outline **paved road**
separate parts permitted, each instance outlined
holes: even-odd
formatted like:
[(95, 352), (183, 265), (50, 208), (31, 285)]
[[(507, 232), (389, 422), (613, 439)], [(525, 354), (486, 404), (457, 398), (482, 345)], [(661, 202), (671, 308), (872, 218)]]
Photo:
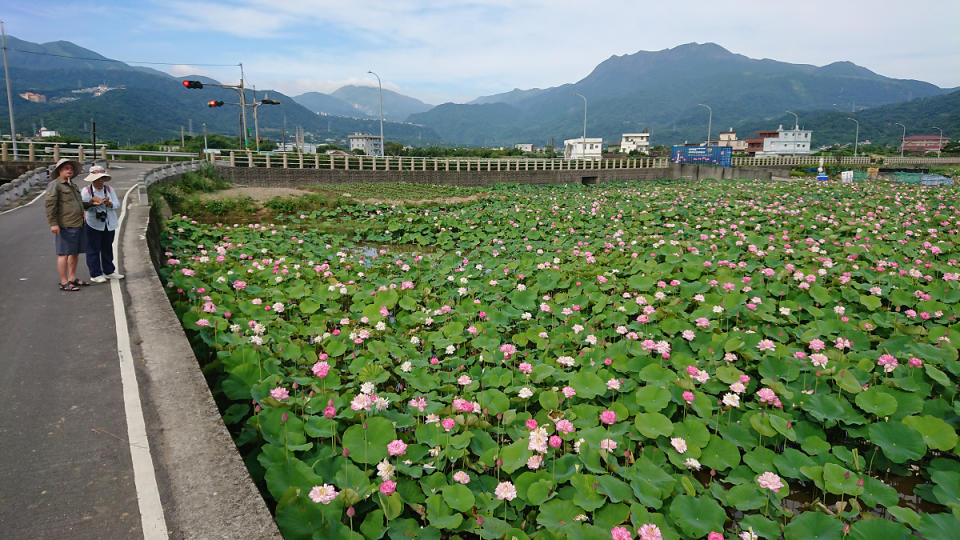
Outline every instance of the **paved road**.
[[(57, 287), (54, 241), (46, 223), (42, 200), (0, 217), (0, 294), (4, 308), (0, 312), (0, 395), (5, 406), (0, 416), (0, 538), (105, 538), (110, 539), (143, 538), (122, 399), (115, 324), (109, 284), (94, 285), (77, 292), (61, 292)], [(120, 164), (112, 170), (111, 186), (121, 195), (134, 183), (136, 175), (151, 165)], [(88, 281), (89, 276), (81, 254), (78, 276)]]

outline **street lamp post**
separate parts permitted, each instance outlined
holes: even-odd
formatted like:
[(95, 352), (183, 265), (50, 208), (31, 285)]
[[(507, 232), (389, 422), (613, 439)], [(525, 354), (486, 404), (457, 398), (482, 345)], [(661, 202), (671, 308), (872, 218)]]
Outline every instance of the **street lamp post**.
[(857, 157), (858, 137), (859, 127), (859, 123), (856, 119), (848, 117), (847, 119), (856, 123), (855, 145), (854, 157)]
[[(256, 147), (258, 154), (260, 150), (259, 144), (260, 140), (259, 136), (258, 123), (258, 116), (257, 111), (260, 106), (265, 105), (277, 105), (281, 103), (279, 101), (270, 99), (266, 97), (258, 102), (255, 100), (254, 104), (250, 105), (253, 109), (255, 129)], [(254, 96), (255, 99), (255, 93)]]
[(708, 120), (708, 124), (707, 137), (706, 146), (710, 146), (711, 139), (712, 125), (712, 109), (709, 105), (703, 104), (698, 104), (698, 106), (702, 106), (708, 109), (709, 113)]
[(14, 115), (10, 80), (7, 61), (5, 31), (3, 25), (3, 21), (0, 21), (0, 35), (2, 35), (2, 51), (6, 84), (6, 89), (9, 115), (11, 138), (14, 160), (18, 160), (18, 152), (14, 119)]
[(585, 160), (586, 140), (586, 134), (587, 112), (587, 101), (586, 97), (579, 93), (574, 93), (583, 99), (584, 103), (584, 111), (583, 132), (581, 150), (581, 155), (583, 160)]
[(381, 146), (380, 151), (380, 157), (384, 157), (385, 147), (385, 143), (383, 133), (383, 122), (382, 99), (382, 87), (381, 80), (378, 74), (372, 71), (367, 70), (369, 74), (373, 74), (378, 80), (379, 104), (380, 135)]
[(906, 126), (900, 123), (895, 123), (895, 125), (900, 125), (903, 129), (903, 133), (901, 142), (900, 157), (903, 158), (904, 156), (905, 134), (906, 130)]
[(799, 122), (798, 115), (795, 113), (791, 111), (785, 111), (786, 113), (791, 114), (795, 116), (795, 131), (799, 130)]
[(940, 135), (938, 141), (938, 156), (937, 154), (938, 160), (941, 156), (942, 142), (943, 135), (943, 131), (940, 127), (933, 126), (932, 129), (938, 129), (940, 133)]

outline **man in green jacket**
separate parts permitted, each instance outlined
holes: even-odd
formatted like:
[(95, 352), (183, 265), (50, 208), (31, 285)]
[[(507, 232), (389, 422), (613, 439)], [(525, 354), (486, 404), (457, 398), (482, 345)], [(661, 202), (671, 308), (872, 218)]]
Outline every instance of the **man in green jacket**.
[(79, 162), (65, 158), (58, 161), (50, 173), (51, 182), (47, 189), (45, 200), (46, 206), (46, 214), (51, 233), (55, 234), (55, 241), (60, 290), (69, 291), (79, 291), (81, 287), (90, 284), (80, 280), (76, 276), (85, 208), (102, 201), (83, 202), (78, 187), (70, 181), (82, 171)]

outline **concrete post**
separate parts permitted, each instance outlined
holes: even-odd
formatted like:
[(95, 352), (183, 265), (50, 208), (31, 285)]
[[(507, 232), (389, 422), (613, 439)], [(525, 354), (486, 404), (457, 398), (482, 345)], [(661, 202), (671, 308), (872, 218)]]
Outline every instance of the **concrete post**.
[(498, 159), (497, 162), (497, 170), (498, 172), (501, 171), (501, 159)]
[(84, 161), (84, 156), (83, 145), (78, 145), (77, 149), (78, 153), (78, 162), (82, 165)]
[[(6, 142), (2, 142), (2, 144), (0, 144), (0, 159), (2, 159), (2, 161), (7, 161), (9, 160), (8, 151), (8, 147)], [(58, 158), (54, 158), (55, 160)], [(55, 148), (57, 148), (56, 145)]]
[(359, 164), (359, 170), (363, 171), (364, 163), (363, 156), (359, 156), (358, 158)]
[(230, 151), (229, 156), (229, 163), (231, 167), (235, 167), (236, 166), (235, 153), (234, 151)]
[(439, 160), (436, 158), (434, 158), (434, 171), (438, 171), (439, 170), (438, 165), (439, 167)]
[(314, 154), (314, 165), (316, 169), (319, 169), (319, 154)]
[(254, 167), (252, 152), (248, 150), (246, 153), (247, 161), (249, 169), (250, 168)]
[(36, 157), (35, 144), (31, 142), (28, 147), (28, 160), (33, 163), (36, 159)]
[(271, 163), (270, 156), (271, 155), (267, 154), (265, 156), (265, 167), (268, 169), (272, 168), (271, 167)]
[(335, 155), (332, 154), (329, 156), (330, 162), (329, 168), (332, 170), (334, 169), (335, 163)]
[(304, 164), (303, 155), (302, 153), (298, 153), (299, 161), (299, 168), (302, 169), (304, 168)]
[(460, 170), (460, 159), (457, 159), (456, 162), (456, 171), (459, 172)]
[(288, 167), (288, 157), (286, 153), (285, 153), (283, 154), (282, 155), (282, 168), (287, 169)]
[(105, 163), (107, 160), (107, 150), (106, 146), (102, 146), (101, 149), (101, 158)]

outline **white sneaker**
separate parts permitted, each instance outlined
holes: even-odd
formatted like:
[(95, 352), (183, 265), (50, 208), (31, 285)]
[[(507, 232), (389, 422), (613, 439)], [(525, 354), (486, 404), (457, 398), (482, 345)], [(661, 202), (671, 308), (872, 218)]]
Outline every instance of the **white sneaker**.
[(107, 279), (106, 277), (102, 275), (97, 275), (99, 276), (91, 277), (90, 280), (91, 282), (100, 283), (104, 283), (108, 280)]
[(114, 272), (106, 275), (106, 278), (119, 280), (124, 278), (124, 276), (125, 275)]

